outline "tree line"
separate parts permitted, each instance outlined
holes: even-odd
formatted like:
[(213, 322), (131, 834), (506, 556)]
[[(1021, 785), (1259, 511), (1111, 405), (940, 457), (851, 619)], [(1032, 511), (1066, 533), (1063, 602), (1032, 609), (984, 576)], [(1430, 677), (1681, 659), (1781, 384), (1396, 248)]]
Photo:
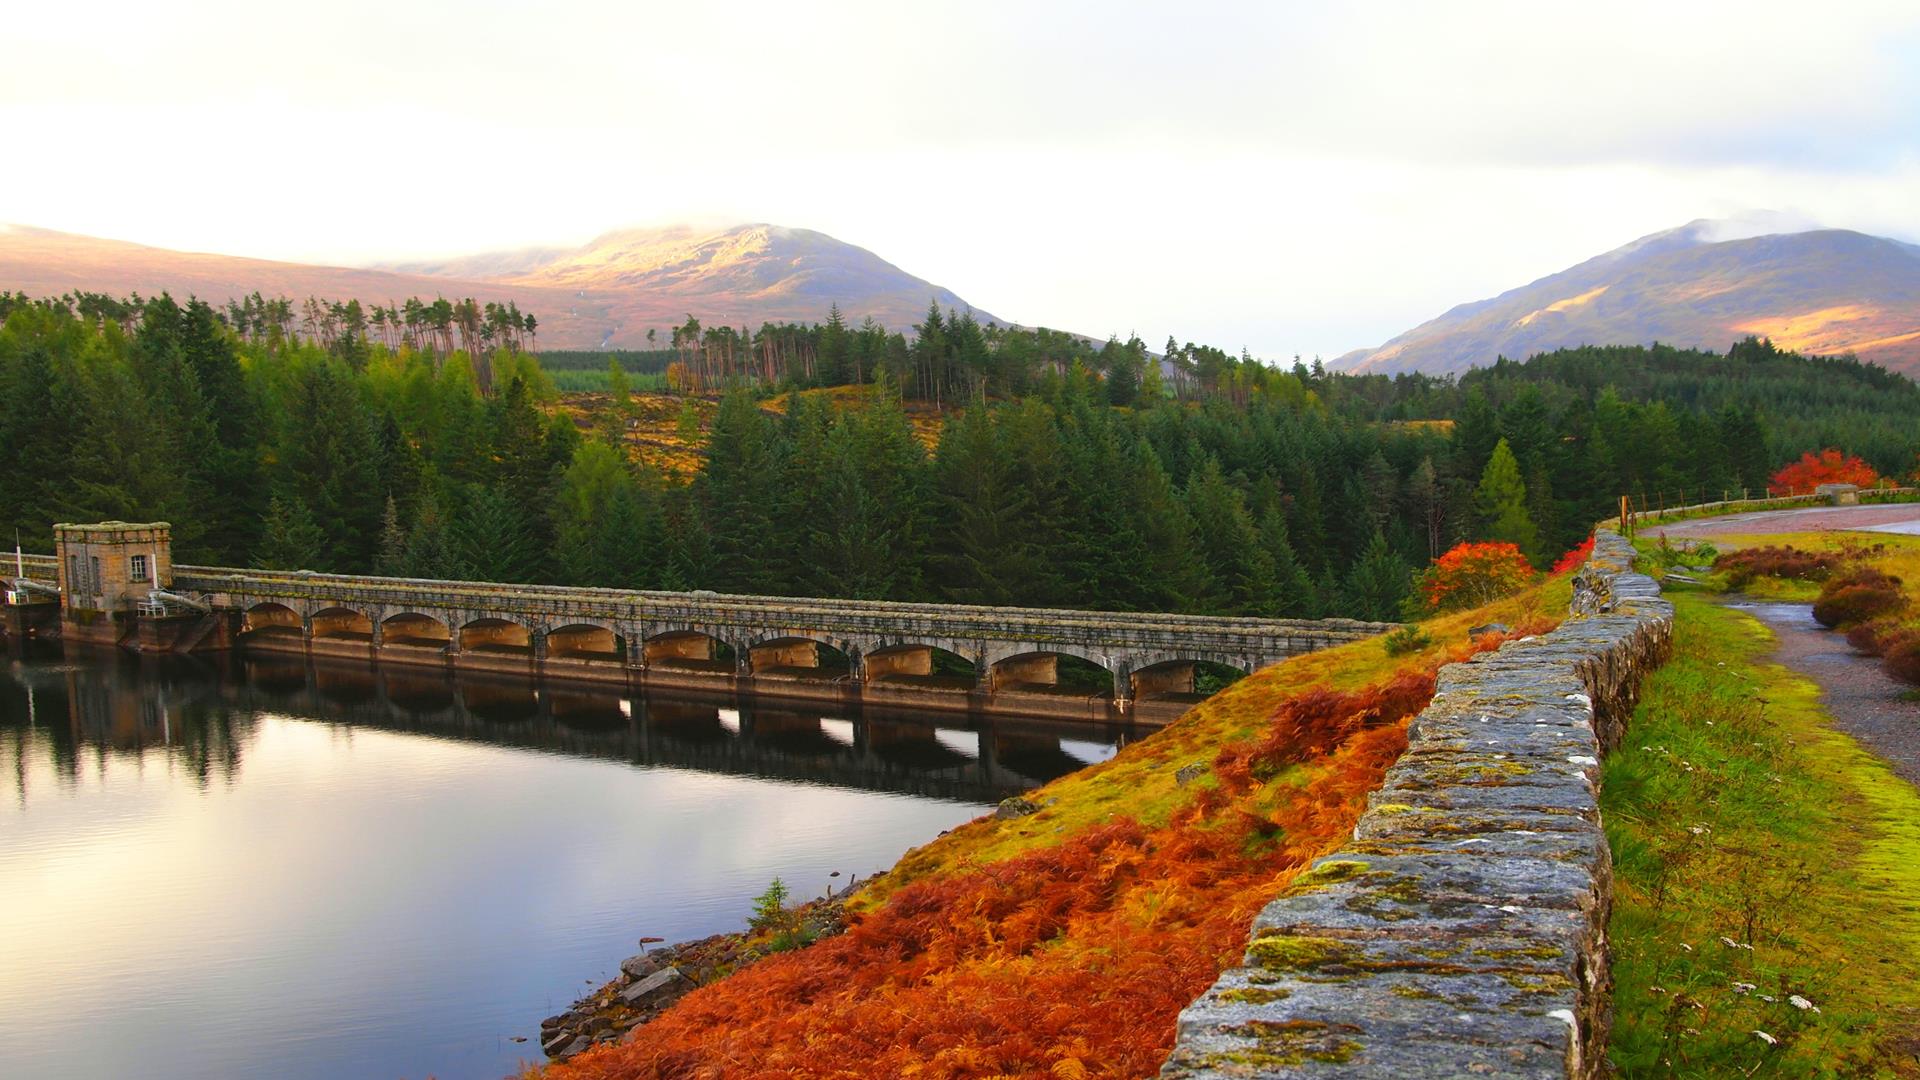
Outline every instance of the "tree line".
[[(705, 466), (689, 481), (664, 477), (630, 457), (619, 422), (582, 427), (556, 408), (553, 384), (534, 357), (501, 344), (479, 357), (372, 339), (348, 349), (316, 332), (251, 335), (206, 303), (143, 299), (131, 318), (98, 305), (11, 301), (0, 334), (0, 452), (14, 464), (0, 522), (47, 551), (52, 521), (170, 519), (181, 562), (606, 586), (1306, 617), (1396, 618), (1415, 569), (1463, 539), (1508, 539), (1545, 567), (1637, 486), (1764, 486), (1771, 470), (1814, 444), (1797, 442), (1831, 421), (1873, 436), (1874, 452), (1913, 466), (1913, 387), (1868, 367), (1795, 357), (1754, 342), (1735, 346), (1767, 374), (1756, 394), (1734, 361), (1698, 378), (1692, 399), (1673, 392), (1684, 361), (1659, 350), (1605, 350), (1613, 379), (1594, 377), (1589, 351), (1574, 350), (1457, 379), (1354, 377), (1189, 344), (1155, 358), (1139, 345), (980, 326), (963, 313), (898, 349), (884, 333), (827, 322), (775, 354), (801, 365), (769, 384), (764, 335), (718, 363), (757, 367), (730, 380), (703, 440)], [(914, 394), (949, 406), (937, 442), (923, 443), (906, 417)], [(863, 393), (767, 395), (859, 376)]]

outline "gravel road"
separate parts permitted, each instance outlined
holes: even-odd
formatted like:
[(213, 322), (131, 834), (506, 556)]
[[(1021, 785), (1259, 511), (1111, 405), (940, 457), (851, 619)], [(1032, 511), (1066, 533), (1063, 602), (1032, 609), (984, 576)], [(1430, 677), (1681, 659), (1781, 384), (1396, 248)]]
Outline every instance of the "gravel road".
[(1812, 618), (1809, 604), (1762, 601), (1733, 597), (1724, 602), (1759, 618), (1774, 632), (1778, 644), (1771, 659), (1820, 683), (1823, 703), (1838, 729), (1852, 736), (1892, 766), (1896, 773), (1909, 782), (1920, 786), (1920, 703), (1901, 698), (1910, 687), (1886, 674), (1877, 659), (1856, 653), (1841, 635), (1825, 629)]
[(1720, 535), (1807, 532), (1830, 530), (1856, 530), (1920, 535), (1920, 503), (1860, 506), (1829, 506), (1757, 512), (1699, 519), (1658, 526), (1649, 526), (1640, 531), (1648, 535), (1665, 535), (1676, 538), (1696, 538)]

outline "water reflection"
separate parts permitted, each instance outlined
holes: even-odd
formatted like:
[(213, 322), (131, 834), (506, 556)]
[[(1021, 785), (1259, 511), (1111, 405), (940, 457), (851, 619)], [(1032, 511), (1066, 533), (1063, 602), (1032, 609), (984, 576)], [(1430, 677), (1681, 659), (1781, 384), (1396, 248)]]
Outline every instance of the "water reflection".
[(13, 677), (0, 683), (1, 715), (28, 718), (54, 735), (55, 760), (66, 775), (78, 771), (86, 749), (137, 753), (152, 746), (169, 746), (203, 783), (231, 779), (242, 765), (250, 718), (263, 712), (289, 713), (334, 723), (605, 759), (975, 802), (994, 802), (1112, 755), (1132, 734), (1125, 727), (873, 709), (824, 714), (820, 706), (687, 693), (622, 692), (589, 684), (543, 683), (478, 673), (352, 664), (275, 654), (238, 654), (209, 658), (146, 658), (110, 654), (75, 663), (14, 664)]
[(58, 653), (0, 656), (0, 783), (12, 786), (0, 808), (0, 1071), (8, 1075), (499, 1077), (538, 1051), (522, 1038), (630, 951), (639, 935), (686, 939), (740, 926), (750, 898), (776, 875), (812, 895), (836, 872), (871, 873), (1004, 796), (1112, 753), (1126, 732), (1048, 722), (971, 722), (963, 715), (845, 714), (721, 698), (634, 696), (607, 689), (263, 656), (164, 660), (112, 654), (69, 661)]

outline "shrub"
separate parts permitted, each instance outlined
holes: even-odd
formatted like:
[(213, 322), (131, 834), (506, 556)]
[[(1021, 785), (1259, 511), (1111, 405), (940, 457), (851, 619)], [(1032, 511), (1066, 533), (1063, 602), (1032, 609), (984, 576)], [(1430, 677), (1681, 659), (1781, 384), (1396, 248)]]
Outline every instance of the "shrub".
[(1853, 648), (1862, 653), (1876, 656), (1883, 655), (1886, 650), (1883, 633), (1887, 628), (1886, 620), (1872, 620), (1855, 624), (1844, 632), (1846, 639)]
[(1849, 483), (1868, 488), (1878, 483), (1879, 477), (1874, 469), (1857, 456), (1845, 454), (1837, 449), (1829, 448), (1817, 452), (1807, 452), (1797, 461), (1782, 468), (1770, 478), (1770, 491), (1787, 492), (1807, 492), (1824, 483)]
[(1388, 633), (1383, 639), (1387, 653), (1391, 656), (1398, 656), (1424, 649), (1434, 644), (1434, 638), (1416, 626), (1405, 626)]
[(1416, 579), (1417, 595), (1427, 611), (1436, 612), (1476, 607), (1522, 590), (1533, 581), (1536, 572), (1516, 544), (1501, 542), (1461, 543), (1442, 555)]
[(1577, 569), (1587, 561), (1591, 554), (1594, 544), (1594, 537), (1590, 535), (1583, 542), (1564, 554), (1554, 563), (1549, 572), (1556, 575)]
[(1893, 613), (1903, 606), (1904, 601), (1899, 592), (1868, 584), (1848, 584), (1829, 592), (1823, 589), (1823, 595), (1813, 605), (1812, 613), (1815, 620), (1830, 628), (1850, 626)]
[(1884, 669), (1893, 677), (1909, 683), (1920, 684), (1920, 636), (1907, 636), (1886, 651), (1883, 663)]
[(1712, 564), (1715, 570), (1726, 572), (1729, 587), (1740, 588), (1758, 576), (1810, 581), (1825, 580), (1840, 560), (1834, 554), (1810, 552), (1789, 546), (1767, 546), (1744, 549), (1720, 555)]

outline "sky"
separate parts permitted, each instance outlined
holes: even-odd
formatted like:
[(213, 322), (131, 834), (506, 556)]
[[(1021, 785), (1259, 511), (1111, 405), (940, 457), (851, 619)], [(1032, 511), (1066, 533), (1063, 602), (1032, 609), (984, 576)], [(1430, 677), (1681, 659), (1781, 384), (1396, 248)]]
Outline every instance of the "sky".
[(1920, 3), (1896, 2), (1587, 3), (998, 3), (506, 3), (331, 0), (327, 5), (103, 2), (20, 6), (0, 28), (0, 120), (10, 160), (0, 170), (0, 220), (183, 249), (343, 264), (577, 242), (634, 224), (769, 222), (819, 230), (863, 247), (1003, 318), (1163, 343), (1169, 335), (1281, 360), (1371, 346), (1458, 303), (1499, 293), (1661, 228), (1764, 209), (1823, 224), (1920, 241)]

